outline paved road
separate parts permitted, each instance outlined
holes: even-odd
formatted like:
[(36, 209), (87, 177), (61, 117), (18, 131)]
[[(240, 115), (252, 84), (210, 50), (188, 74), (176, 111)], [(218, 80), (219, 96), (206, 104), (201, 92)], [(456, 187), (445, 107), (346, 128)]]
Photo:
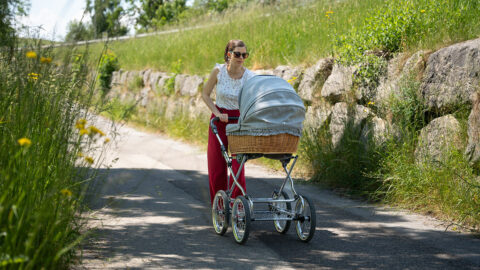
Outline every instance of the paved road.
[[(92, 189), (96, 193), (88, 200), (92, 209), (90, 226), (96, 228), (83, 249), (83, 260), (80, 269), (286, 269), (480, 269), (480, 240), (470, 235), (444, 231), (440, 223), (432, 219), (345, 199), (306, 183), (296, 182), (297, 191), (310, 197), (313, 201), (317, 210), (317, 228), (315, 236), (309, 244), (298, 241), (293, 226), (285, 236), (276, 233), (271, 222), (252, 222), (252, 230), (248, 242), (243, 246), (235, 243), (230, 228), (224, 236), (219, 236), (214, 233), (211, 223), (205, 153), (201, 150), (159, 135), (144, 133), (123, 126), (116, 141), (118, 147), (106, 157), (107, 161), (118, 158), (105, 177), (97, 179)], [(247, 188), (250, 195), (261, 197), (269, 196), (274, 188), (280, 184), (282, 176), (247, 163)], [(106, 175), (107, 170), (100, 170), (100, 175)]]

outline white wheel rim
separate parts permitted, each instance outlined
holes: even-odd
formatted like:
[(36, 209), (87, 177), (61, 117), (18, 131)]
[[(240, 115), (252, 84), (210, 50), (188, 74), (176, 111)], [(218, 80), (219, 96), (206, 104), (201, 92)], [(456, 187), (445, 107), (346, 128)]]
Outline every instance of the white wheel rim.
[(311, 219), (310, 207), (307, 207), (308, 202), (301, 197), (300, 196), (300, 200), (297, 202), (296, 209), (296, 213), (297, 213), (309, 218), (309, 220), (304, 220), (303, 222), (299, 220), (296, 223), (296, 228), (298, 236), (303, 240), (306, 240), (310, 234), (310, 228), (311, 224), (310, 217)]
[[(280, 232), (284, 230), (287, 222), (286, 220), (274, 220), (274, 224), (277, 231), (281, 231)], [(277, 202), (272, 204), (274, 208), (274, 209), (278, 209), (287, 210), (287, 203), (285, 202)], [(277, 211), (275, 211), (273, 215), (274, 215), (274, 218), (285, 218), (288, 217), (284, 214)], [(285, 199), (283, 195), (281, 194), (274, 199)]]
[(241, 200), (237, 200), (234, 204), (232, 213), (233, 223), (232, 221), (234, 235), (237, 240), (240, 241), (243, 239), (245, 231), (245, 208), (242, 201)]
[(221, 194), (217, 194), (214, 200), (213, 206), (212, 209), (213, 214), (212, 216), (213, 220), (214, 228), (217, 233), (221, 232), (225, 224), (226, 220), (224, 205), (223, 198)]

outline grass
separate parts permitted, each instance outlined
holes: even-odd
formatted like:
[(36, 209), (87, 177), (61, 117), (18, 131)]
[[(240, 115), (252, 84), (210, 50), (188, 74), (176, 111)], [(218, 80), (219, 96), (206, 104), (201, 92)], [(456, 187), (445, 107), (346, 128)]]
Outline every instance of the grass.
[[(86, 180), (93, 174), (90, 169), (97, 161), (90, 157), (94, 141), (99, 138), (98, 130), (79, 120), (90, 105), (93, 96), (84, 63), (76, 62), (72, 58), (58, 59), (51, 49), (40, 49), (39, 44), (31, 42), (28, 50), (20, 49), (11, 54), (0, 51), (0, 123), (0, 269), (54, 269), (65, 268), (74, 260), (74, 248), (82, 239), (80, 232), (82, 221), (79, 216), (85, 207), (81, 203)], [(90, 135), (80, 135), (78, 127)]]

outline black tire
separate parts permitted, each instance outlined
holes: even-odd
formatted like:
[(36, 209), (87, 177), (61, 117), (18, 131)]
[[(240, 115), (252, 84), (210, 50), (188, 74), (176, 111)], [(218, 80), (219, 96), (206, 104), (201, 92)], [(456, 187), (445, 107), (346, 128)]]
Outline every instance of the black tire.
[(313, 204), (307, 197), (303, 196), (298, 196), (300, 197), (297, 201), (295, 209), (295, 213), (301, 218), (295, 221), (295, 226), (298, 238), (304, 242), (309, 242), (313, 237), (315, 232), (316, 226), (316, 214), (315, 209)]
[[(271, 203), (270, 206), (270, 211), (272, 211), (274, 217), (286, 217), (285, 213), (281, 213), (277, 210), (281, 209), (284, 210), (291, 212), (291, 203), (281, 202), (277, 202), (279, 203)], [(273, 223), (275, 228), (277, 232), (283, 234), (287, 233), (291, 225), (291, 220), (284, 220), (280, 221), (278, 220), (274, 220)], [(290, 198), (284, 190), (280, 195), (277, 190), (272, 193), (272, 198), (275, 199), (284, 199), (288, 200)]]
[(243, 196), (238, 196), (235, 200), (232, 209), (231, 215), (231, 219), (232, 229), (235, 240), (238, 244), (244, 244), (248, 239), (250, 228), (251, 218), (250, 209), (250, 205), (247, 199)]
[(212, 206), (212, 219), (213, 225), (215, 232), (219, 235), (224, 235), (228, 228), (228, 224), (230, 216), (230, 205), (226, 191), (221, 190), (216, 193)]

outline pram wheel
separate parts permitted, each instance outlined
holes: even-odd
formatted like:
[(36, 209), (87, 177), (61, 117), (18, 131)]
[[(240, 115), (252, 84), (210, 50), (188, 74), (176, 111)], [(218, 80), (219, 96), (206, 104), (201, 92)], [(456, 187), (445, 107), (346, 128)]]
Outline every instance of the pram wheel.
[(301, 241), (305, 242), (309, 242), (313, 237), (315, 232), (316, 224), (316, 214), (314, 206), (308, 198), (303, 196), (299, 196), (295, 209), (296, 214), (298, 219), (295, 222), (297, 235)]
[(236, 242), (240, 244), (244, 244), (247, 240), (249, 235), (251, 218), (250, 211), (250, 205), (247, 199), (243, 196), (238, 196), (235, 200), (233, 205), (232, 212), (231, 220), (232, 228), (234, 236)]
[[(280, 218), (287, 218), (285, 211), (291, 212), (291, 204), (286, 202), (274, 202), (269, 205), (270, 209), (271, 213), (272, 212), (275, 219)], [(284, 234), (288, 231), (291, 224), (291, 220), (275, 220), (273, 221), (276, 231), (282, 234)], [(278, 194), (278, 191), (274, 191), (271, 198), (275, 199), (288, 200), (289, 198), (285, 191), (284, 192), (283, 190), (281, 194)]]
[(230, 206), (226, 192), (220, 189), (215, 195), (212, 207), (212, 218), (214, 229), (217, 234), (222, 235), (227, 231), (230, 212)]

